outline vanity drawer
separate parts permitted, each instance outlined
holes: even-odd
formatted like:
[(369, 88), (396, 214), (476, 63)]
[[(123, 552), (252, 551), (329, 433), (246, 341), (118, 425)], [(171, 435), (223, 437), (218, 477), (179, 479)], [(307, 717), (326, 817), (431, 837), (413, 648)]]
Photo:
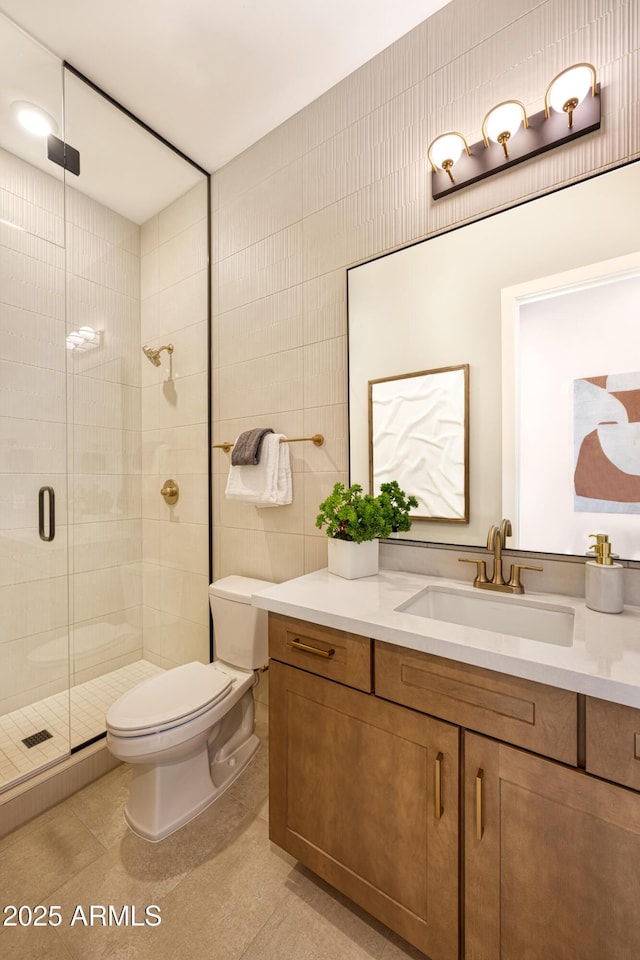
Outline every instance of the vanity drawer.
[(640, 709), (625, 706), (593, 698), (586, 697), (586, 769), (590, 773), (640, 791)]
[(578, 716), (577, 695), (557, 688), (382, 642), (375, 640), (375, 694), (385, 698), (506, 742), (573, 765), (578, 763)]
[(371, 664), (371, 640), (354, 634), (273, 613), (269, 613), (269, 653), (271, 658), (280, 661), (366, 692), (372, 692)]

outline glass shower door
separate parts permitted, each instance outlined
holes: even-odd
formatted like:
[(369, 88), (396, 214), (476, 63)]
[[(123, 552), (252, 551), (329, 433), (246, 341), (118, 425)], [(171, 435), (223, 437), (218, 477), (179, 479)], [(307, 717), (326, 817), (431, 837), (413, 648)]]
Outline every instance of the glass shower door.
[(0, 791), (69, 754), (69, 622), (67, 524), (67, 387), (66, 382), (64, 177), (62, 168), (48, 157), (49, 133), (62, 140), (62, 63), (0, 14), (0, 348), (0, 734)]

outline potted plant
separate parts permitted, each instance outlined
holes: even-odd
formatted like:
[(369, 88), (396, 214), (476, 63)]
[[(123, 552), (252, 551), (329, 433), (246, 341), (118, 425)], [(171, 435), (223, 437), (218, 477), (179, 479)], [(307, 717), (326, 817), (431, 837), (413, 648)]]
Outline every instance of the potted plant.
[(378, 572), (378, 559), (379, 539), (389, 536), (393, 529), (404, 530), (409, 529), (408, 509), (417, 503), (413, 497), (407, 498), (394, 480), (378, 497), (363, 493), (360, 484), (354, 484), (347, 488), (342, 483), (336, 483), (331, 494), (320, 505), (315, 525), (320, 529), (325, 525), (328, 538), (328, 565), (330, 572), (349, 579), (373, 575)]
[(380, 493), (378, 497), (386, 517), (391, 527), (391, 531), (395, 533), (409, 530), (411, 526), (410, 510), (418, 507), (419, 503), (416, 497), (412, 495), (408, 495), (400, 487), (396, 480), (380, 484)]

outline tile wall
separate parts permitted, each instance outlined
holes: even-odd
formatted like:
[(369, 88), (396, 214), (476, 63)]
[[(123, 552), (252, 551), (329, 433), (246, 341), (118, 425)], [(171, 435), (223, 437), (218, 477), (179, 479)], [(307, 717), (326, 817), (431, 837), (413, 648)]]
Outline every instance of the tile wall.
[[(208, 603), (209, 563), (208, 454), (207, 293), (207, 186), (205, 180), (141, 227), (141, 278), (142, 288), (141, 343), (157, 346), (172, 343), (174, 354), (161, 353), (162, 367), (154, 367), (140, 352), (142, 377), (142, 437), (143, 613), (145, 658), (167, 668), (192, 660), (209, 661), (209, 607)], [(167, 507), (159, 491), (169, 477), (179, 483), (180, 495), (177, 504)]]
[[(317, 506), (337, 480), (348, 480), (346, 267), (525, 198), (537, 195), (640, 154), (640, 16), (637, 0), (455, 0), (213, 175), (213, 443), (235, 438), (242, 429), (263, 424), (294, 437), (324, 433), (326, 445), (293, 444), (294, 503), (265, 511), (223, 499), (229, 455), (214, 450), (214, 577), (237, 573), (281, 581), (326, 565), (326, 537), (314, 527)], [(492, 105), (516, 94), (533, 113), (541, 108), (547, 83), (564, 67), (584, 59), (595, 63), (604, 90), (602, 130), (598, 133), (437, 203), (431, 200), (425, 151), (436, 134), (451, 129), (463, 129), (471, 142), (480, 139), (481, 118)]]

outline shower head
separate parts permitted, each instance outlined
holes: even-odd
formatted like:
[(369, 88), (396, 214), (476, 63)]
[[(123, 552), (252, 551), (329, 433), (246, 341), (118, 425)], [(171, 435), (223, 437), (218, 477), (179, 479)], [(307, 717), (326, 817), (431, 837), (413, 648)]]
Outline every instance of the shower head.
[(146, 345), (142, 347), (143, 352), (148, 359), (156, 366), (160, 366), (161, 362), (160, 355), (161, 351), (166, 350), (171, 355), (174, 349), (172, 344), (168, 344), (157, 349)]

